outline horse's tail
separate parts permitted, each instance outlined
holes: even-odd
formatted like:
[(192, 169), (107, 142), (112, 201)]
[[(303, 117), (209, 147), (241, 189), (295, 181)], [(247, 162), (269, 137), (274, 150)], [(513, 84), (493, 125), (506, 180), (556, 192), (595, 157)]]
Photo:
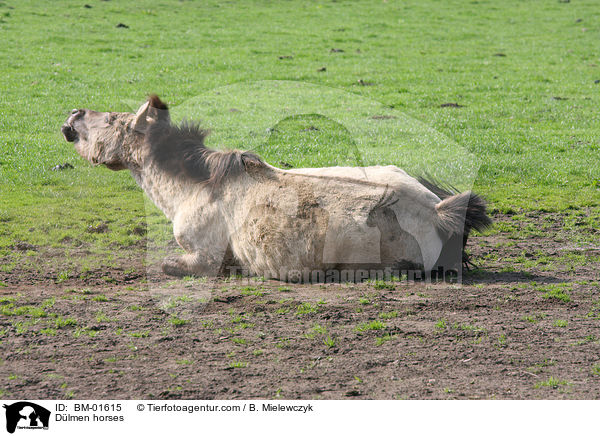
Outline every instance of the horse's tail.
[(463, 247), (465, 246), (469, 235), (472, 229), (482, 231), (491, 225), (492, 221), (488, 215), (486, 209), (486, 203), (484, 199), (471, 191), (459, 193), (453, 188), (445, 188), (425, 179), (418, 179), (421, 183), (442, 200), (435, 207), (437, 214), (437, 228), (449, 238), (457, 234), (463, 234)]
[(481, 231), (490, 226), (492, 222), (486, 211), (486, 203), (480, 195), (474, 194), (470, 190), (462, 193), (451, 196), (443, 200), (435, 206), (438, 216), (438, 227), (450, 237), (455, 234), (463, 233), (463, 245), (465, 245), (468, 237), (472, 229)]

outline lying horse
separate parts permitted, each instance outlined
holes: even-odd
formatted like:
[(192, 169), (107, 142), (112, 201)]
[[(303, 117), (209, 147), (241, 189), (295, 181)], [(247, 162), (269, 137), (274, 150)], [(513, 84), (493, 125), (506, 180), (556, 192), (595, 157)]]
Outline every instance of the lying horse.
[(482, 199), (469, 191), (456, 194), (424, 180), (417, 180), (395, 166), (309, 168), (286, 170), (276, 169), (251, 152), (212, 150), (203, 145), (207, 132), (193, 123), (172, 124), (167, 106), (156, 96), (152, 96), (135, 113), (107, 113), (75, 108), (61, 129), (66, 141), (73, 142), (78, 153), (93, 164), (102, 164), (112, 170), (129, 169), (135, 180), (172, 223), (175, 239), (187, 254), (167, 258), (161, 267), (168, 275), (214, 275), (233, 265), (238, 265), (251, 274), (286, 280), (297, 280), (301, 271), (394, 270), (419, 270), (429, 273), (444, 262), (445, 266), (461, 264), (463, 251), (470, 231), (483, 229), (491, 223)]

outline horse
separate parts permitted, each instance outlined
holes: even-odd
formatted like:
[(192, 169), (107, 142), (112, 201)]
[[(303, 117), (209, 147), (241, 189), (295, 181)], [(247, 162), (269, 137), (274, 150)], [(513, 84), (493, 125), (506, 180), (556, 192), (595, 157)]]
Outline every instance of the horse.
[(175, 240), (186, 254), (166, 257), (161, 269), (170, 276), (212, 276), (240, 269), (254, 275), (287, 281), (349, 278), (353, 280), (365, 279), (363, 271), (419, 271), (426, 275), (443, 268), (458, 268), (466, 258), (464, 251), (471, 230), (481, 231), (491, 225), (484, 199), (471, 191), (457, 192), (425, 178), (416, 178), (396, 166), (340, 167), (281, 169), (269, 164), (250, 151), (210, 149), (204, 144), (208, 131), (193, 122), (172, 123), (167, 105), (153, 94), (135, 113), (119, 112), (99, 112), (87, 109), (74, 109), (61, 129), (66, 141), (73, 143), (78, 154), (95, 165), (103, 165), (112, 170), (129, 170), (136, 182), (172, 223)]

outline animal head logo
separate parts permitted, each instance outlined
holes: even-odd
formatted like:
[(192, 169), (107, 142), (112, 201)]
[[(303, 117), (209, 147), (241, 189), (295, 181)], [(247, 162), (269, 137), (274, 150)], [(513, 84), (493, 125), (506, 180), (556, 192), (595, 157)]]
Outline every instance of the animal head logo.
[(31, 429), (41, 428), (48, 429), (51, 412), (48, 410), (34, 403), (22, 401), (24, 402), (17, 402), (10, 405), (2, 405), (6, 410), (6, 428), (9, 433), (14, 433), (17, 427)]

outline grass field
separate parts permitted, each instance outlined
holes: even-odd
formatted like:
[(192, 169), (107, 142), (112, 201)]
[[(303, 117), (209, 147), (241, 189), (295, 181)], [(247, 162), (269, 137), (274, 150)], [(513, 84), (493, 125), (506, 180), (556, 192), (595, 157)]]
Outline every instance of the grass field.
[[(497, 225), (474, 242), (481, 273), (473, 275), (469, 295), (490, 285), (489, 310), (499, 310), (499, 320), (483, 320), (482, 330), (460, 328), (467, 319), (447, 319), (455, 300), (437, 289), (431, 292), (443, 301), (405, 341), (419, 348), (418, 336), (435, 342), (449, 354), (453, 337), (467, 335), (469, 341), (486, 341), (493, 353), (512, 347), (499, 327), (508, 315), (531, 331), (543, 324), (575, 343), (586, 330), (597, 328), (600, 203), (600, 10), (594, 1), (408, 1), (219, 2), (215, 1), (85, 1), (0, 1), (0, 284), (14, 300), (6, 300), (3, 336), (14, 334), (19, 347), (27, 350), (27, 326), (43, 327), (50, 338), (71, 327), (79, 339), (90, 322), (56, 327), (69, 310), (45, 318), (24, 310), (13, 312), (18, 301), (35, 306), (44, 305), (44, 283), (71, 300), (89, 285), (101, 288), (90, 293), (131, 292), (125, 287), (141, 287), (147, 224), (167, 224), (158, 211), (145, 204), (144, 197), (128, 173), (90, 167), (61, 136), (60, 127), (74, 106), (104, 111), (133, 111), (153, 92), (170, 104), (176, 119), (198, 118), (214, 130), (211, 145), (254, 149), (273, 165), (310, 166), (369, 164), (394, 164), (405, 167), (440, 153), (441, 144), (450, 144), (461, 152), (475, 190), (488, 199)], [(389, 288), (356, 288), (352, 303), (342, 299), (317, 314), (360, 309), (354, 304), (370, 292), (381, 292), (343, 331), (316, 334), (319, 347), (338, 349), (340, 341), (375, 340), (368, 332), (355, 333), (356, 325), (368, 326), (382, 309), (410, 314), (420, 310), (414, 293), (398, 307), (381, 300)], [(286, 113), (285, 102), (270, 91), (275, 80), (291, 88), (298, 82), (328, 110), (343, 112), (347, 105), (369, 112), (367, 117), (351, 117), (341, 124), (318, 112)], [(293, 301), (270, 306), (255, 295), (243, 295), (235, 310), (260, 305), (259, 313), (298, 319), (296, 304), (305, 303), (303, 290), (293, 293)], [(383, 347), (398, 342), (403, 326), (386, 323), (377, 339)], [(419, 390), (421, 397), (453, 397), (450, 385), (431, 391)], [(584, 323), (566, 309), (565, 294), (579, 302)], [(545, 382), (524, 364), (540, 384), (519, 397), (544, 396)], [(273, 336), (278, 358), (285, 359), (289, 340)], [(524, 309), (506, 306), (533, 294), (537, 304)], [(411, 138), (393, 130), (397, 123), (419, 127)], [(84, 395), (90, 391), (48, 389), (48, 395)], [(108, 298), (114, 305), (135, 304), (134, 296)], [(588, 381), (592, 361), (572, 386)], [(282, 115), (264, 130), (265, 113)], [(244, 362), (227, 356), (235, 371), (244, 371)], [(492, 383), (474, 397), (495, 396)], [(576, 347), (598, 347), (597, 335)], [(304, 330), (324, 319), (310, 314)], [(52, 168), (67, 161), (75, 168), (55, 172)], [(417, 140), (421, 148), (410, 156), (403, 154)], [(210, 314), (229, 316), (226, 304)], [(223, 319), (212, 319), (216, 330), (226, 328)], [(569, 363), (559, 364), (565, 378), (569, 378)], [(589, 390), (578, 397), (595, 398), (599, 391)], [(291, 389), (296, 398), (315, 394)], [(112, 317), (128, 324), (134, 315)], [(290, 94), (293, 104), (303, 99), (301, 94)], [(562, 282), (570, 293), (551, 288)], [(166, 328), (176, 329), (176, 324), (165, 318)], [(145, 338), (132, 335), (126, 345)], [(358, 387), (341, 392), (369, 391)], [(111, 291), (111, 279), (121, 285)], [(121, 395), (137, 395), (134, 388)], [(390, 393), (374, 390), (375, 397)], [(99, 231), (106, 223), (111, 231)]]

